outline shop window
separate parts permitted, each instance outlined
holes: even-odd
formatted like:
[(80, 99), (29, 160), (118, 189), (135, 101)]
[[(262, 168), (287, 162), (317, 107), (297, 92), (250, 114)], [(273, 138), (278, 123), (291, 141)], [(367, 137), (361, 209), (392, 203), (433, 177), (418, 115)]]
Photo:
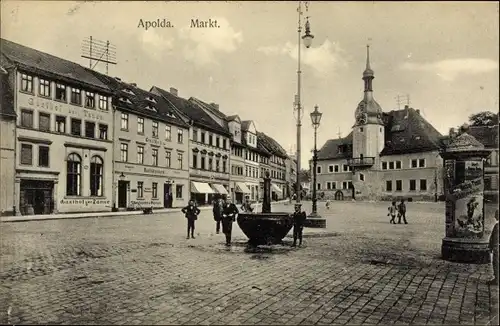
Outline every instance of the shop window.
[(158, 198), (158, 183), (154, 182), (152, 184), (152, 198)]
[(66, 192), (67, 196), (81, 196), (81, 157), (77, 154), (73, 153), (68, 156), (67, 161), (67, 184), (66, 186), (67, 190)]
[(183, 185), (176, 185), (176, 198), (178, 199), (182, 199), (183, 197)]
[(32, 165), (33, 147), (31, 144), (21, 144), (21, 152), (20, 163), (24, 165)]
[(144, 192), (143, 186), (143, 182), (142, 181), (138, 181), (137, 184), (137, 198), (143, 198)]
[(43, 167), (49, 167), (49, 147), (47, 146), (39, 146), (38, 151), (38, 166)]
[(91, 160), (90, 167), (90, 178), (91, 196), (103, 196), (103, 161), (101, 157), (97, 156), (93, 156)]

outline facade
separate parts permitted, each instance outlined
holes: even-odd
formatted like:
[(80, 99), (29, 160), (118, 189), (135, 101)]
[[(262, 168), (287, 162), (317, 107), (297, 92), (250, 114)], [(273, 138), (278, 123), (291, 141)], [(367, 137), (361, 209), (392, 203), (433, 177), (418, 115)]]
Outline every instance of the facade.
[[(271, 178), (271, 184), (272, 200), (281, 200), (286, 198), (287, 191), (286, 176), (286, 166), (285, 162), (288, 156), (286, 152), (279, 143), (269, 136), (259, 131), (257, 135), (259, 141), (270, 155), (269, 157), (262, 156), (263, 160), (261, 162), (261, 170), (264, 174), (267, 170)], [(263, 192), (263, 182), (261, 182), (261, 189)]]
[(260, 170), (259, 159), (261, 154), (264, 154), (257, 148), (257, 130), (254, 122), (250, 120), (241, 121), (242, 140), (245, 147), (244, 151), (245, 167), (245, 182), (250, 191), (249, 199), (253, 201), (258, 201), (262, 198), (259, 194), (260, 185), (260, 181), (263, 176), (259, 176)]
[(113, 208), (120, 210), (131, 210), (149, 208), (163, 208), (182, 207), (186, 205), (189, 199), (189, 169), (188, 164), (189, 156), (189, 127), (176, 112), (172, 105), (160, 96), (141, 89), (136, 84), (123, 82), (118, 78), (109, 77), (95, 72), (96, 76), (102, 80), (113, 91), (114, 125), (113, 135), (114, 141), (113, 155), (114, 161), (113, 190)]
[(10, 82), (14, 96), (14, 104), (17, 115), (15, 139), (16, 153), (14, 193), (16, 214), (26, 215), (65, 212), (91, 212), (111, 210), (112, 200), (112, 181), (113, 160), (112, 135), (110, 129), (113, 123), (113, 114), (111, 108), (111, 91), (87, 69), (76, 64), (36, 50), (2, 39), (1, 48), (2, 60), (11, 77)]
[(295, 157), (297, 157), (294, 155), (288, 155), (287, 159), (285, 161), (285, 167), (286, 171), (285, 173), (286, 191), (286, 195), (284, 196), (291, 198), (295, 192), (296, 191), (295, 187), (294, 187), (297, 181), (297, 162)]
[(347, 137), (328, 140), (318, 152), (317, 179), (316, 188), (320, 197), (339, 200), (345, 199), (388, 200), (403, 198), (410, 200), (437, 200), (443, 195), (442, 160), (439, 153), (444, 144), (442, 135), (414, 109), (407, 106), (403, 109), (384, 112), (373, 96), (372, 82), (375, 74), (371, 68), (367, 51), (367, 65), (363, 74), (364, 86), (364, 97), (358, 105), (354, 115), (355, 121), (351, 132)]
[(231, 135), (227, 128), (222, 127), (223, 121), (219, 124), (201, 108), (199, 103), (193, 97), (188, 100), (179, 97), (176, 88), (171, 88), (169, 92), (155, 86), (150, 91), (162, 97), (172, 105), (175, 109), (190, 124), (189, 157), (190, 197), (200, 205), (211, 204), (214, 198), (227, 196), (229, 192), (230, 170), (230, 139)]
[(0, 183), (2, 186), (2, 191), (0, 191), (0, 216), (14, 215), (16, 213), (15, 208), (14, 192), (15, 176), (15, 147), (16, 143), (15, 139), (16, 127), (16, 112), (14, 108), (14, 102), (13, 91), (11, 85), (14, 84), (9, 82), (9, 73), (1, 66), (1, 85), (2, 95), (0, 101)]

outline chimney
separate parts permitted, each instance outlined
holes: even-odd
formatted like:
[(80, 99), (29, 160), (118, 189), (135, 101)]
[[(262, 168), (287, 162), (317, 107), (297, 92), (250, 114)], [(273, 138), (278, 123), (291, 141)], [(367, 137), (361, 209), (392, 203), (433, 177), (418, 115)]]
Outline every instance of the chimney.
[(130, 83), (131, 86), (136, 87), (137, 87), (137, 84), (135, 83)]
[(117, 77), (114, 77), (116, 80), (121, 81), (121, 78)]
[(408, 104), (407, 106), (406, 104), (404, 108), (406, 109), (404, 110), (406, 110), (410, 109), (409, 108)]
[(217, 110), (219, 110), (219, 105), (215, 103), (210, 103), (211, 106)]
[(416, 113), (420, 115), (420, 110), (418, 109), (416, 109)]
[(450, 128), (449, 131), (449, 136), (450, 138), (454, 138), (456, 135), (456, 133), (455, 128)]
[(176, 96), (178, 96), (178, 90), (176, 88), (170, 87), (170, 93)]

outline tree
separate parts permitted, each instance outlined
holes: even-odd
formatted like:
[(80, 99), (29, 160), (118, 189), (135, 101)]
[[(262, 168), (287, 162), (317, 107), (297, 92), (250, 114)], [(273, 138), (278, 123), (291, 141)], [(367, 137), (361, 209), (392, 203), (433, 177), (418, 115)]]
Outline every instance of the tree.
[(478, 113), (470, 115), (469, 118), (470, 125), (475, 126), (491, 126), (498, 125), (499, 121), (499, 117), (498, 113), (494, 113), (490, 111), (483, 111)]

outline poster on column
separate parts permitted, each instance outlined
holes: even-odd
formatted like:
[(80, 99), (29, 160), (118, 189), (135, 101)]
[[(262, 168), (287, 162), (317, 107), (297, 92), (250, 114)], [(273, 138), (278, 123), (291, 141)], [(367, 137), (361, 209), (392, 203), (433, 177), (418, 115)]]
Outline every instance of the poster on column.
[(463, 170), (463, 176), (462, 180), (457, 180), (459, 183), (453, 188), (453, 195), (455, 206), (455, 236), (462, 238), (480, 238), (483, 236), (484, 228), (483, 203), (484, 203), (483, 193), (484, 187), (482, 173), (482, 161), (466, 161), (461, 167)]

